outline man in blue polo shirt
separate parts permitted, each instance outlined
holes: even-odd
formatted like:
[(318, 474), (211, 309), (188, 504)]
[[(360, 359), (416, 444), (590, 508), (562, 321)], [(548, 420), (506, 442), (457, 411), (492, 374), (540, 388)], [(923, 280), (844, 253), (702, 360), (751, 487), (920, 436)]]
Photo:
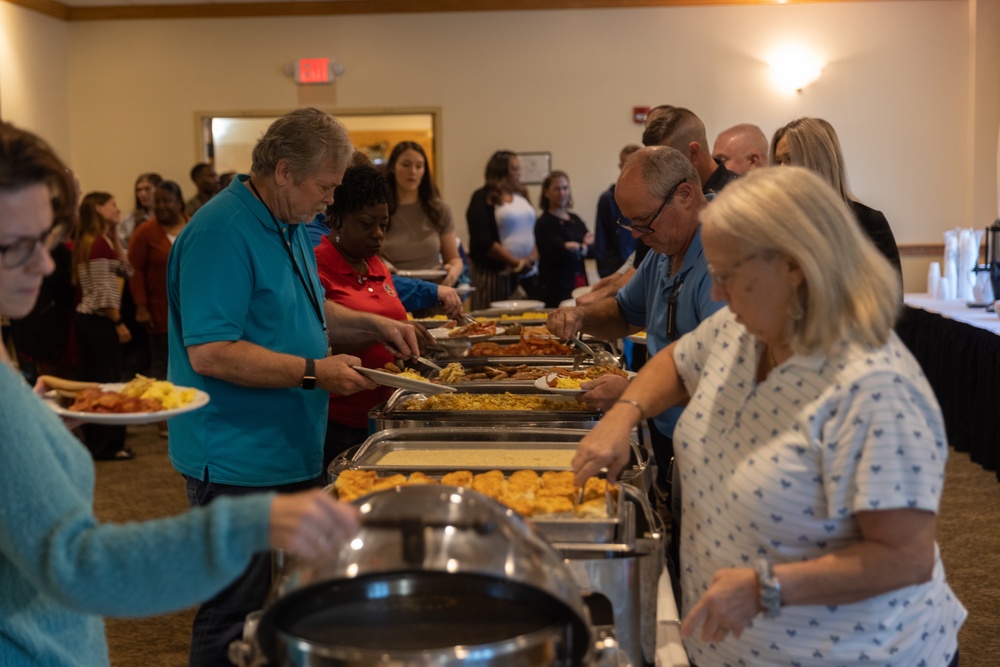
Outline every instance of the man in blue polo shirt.
[[(171, 419), (169, 455), (174, 467), (185, 476), (191, 506), (205, 505), (222, 495), (239, 495), (264, 490), (293, 491), (323, 483), (322, 460), (329, 392), (349, 394), (376, 386), (351, 368), (361, 360), (349, 354), (331, 355), (331, 347), (345, 353), (380, 341), (400, 357), (419, 354), (412, 325), (353, 311), (324, 300), (313, 252), (304, 225), (333, 202), (333, 194), (354, 151), (343, 125), (317, 109), (299, 109), (275, 120), (253, 150), (251, 175), (239, 174), (228, 187), (201, 207), (172, 247), (168, 262), (169, 338), (169, 376), (175, 384), (203, 389), (212, 398), (206, 407)], [(194, 622), (189, 665), (228, 665), (228, 644), (241, 636), (245, 615), (263, 606), (270, 584), (270, 554), (257, 554), (242, 577), (199, 609)]]
[[(722, 307), (724, 302), (711, 300), (711, 281), (702, 251), (698, 214), (708, 203), (695, 167), (685, 155), (672, 148), (653, 145), (632, 154), (619, 176), (615, 196), (624, 218), (629, 220), (633, 236), (642, 239), (653, 251), (615, 298), (577, 307), (560, 309), (549, 315), (547, 325), (550, 331), (561, 337), (568, 337), (582, 331), (602, 339), (616, 339), (646, 329), (649, 355), (654, 355)], [(683, 408), (672, 408), (652, 418), (651, 431), (654, 453), (662, 476), (672, 456), (671, 434)], [(608, 409), (625, 391), (627, 379), (606, 374), (594, 382), (581, 399), (600, 409)]]

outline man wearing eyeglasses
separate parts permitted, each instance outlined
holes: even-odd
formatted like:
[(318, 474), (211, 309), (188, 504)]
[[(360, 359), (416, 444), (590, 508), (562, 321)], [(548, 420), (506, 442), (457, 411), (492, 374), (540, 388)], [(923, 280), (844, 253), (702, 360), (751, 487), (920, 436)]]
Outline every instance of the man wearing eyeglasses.
[[(711, 300), (711, 281), (701, 247), (699, 213), (708, 203), (696, 168), (683, 153), (672, 148), (656, 146), (641, 149), (630, 157), (620, 174), (615, 191), (615, 197), (623, 216), (617, 224), (631, 230), (633, 237), (644, 241), (653, 251), (614, 299), (606, 299), (582, 306), (557, 310), (548, 316), (547, 327), (558, 336), (567, 338), (582, 331), (602, 339), (616, 339), (646, 329), (649, 355), (654, 355), (722, 307), (725, 303)], [(672, 433), (682, 408), (672, 408), (651, 419), (654, 449), (662, 476), (672, 456)], [(591, 383), (582, 400), (605, 411), (617, 401), (627, 386), (627, 379), (612, 375), (605, 375)]]

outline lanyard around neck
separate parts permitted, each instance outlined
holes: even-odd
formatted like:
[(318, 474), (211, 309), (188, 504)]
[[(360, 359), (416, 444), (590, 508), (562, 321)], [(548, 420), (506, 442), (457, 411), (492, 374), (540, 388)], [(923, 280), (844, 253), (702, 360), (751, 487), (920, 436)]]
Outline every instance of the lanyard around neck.
[(285, 234), (281, 228), (281, 224), (260, 194), (250, 177), (247, 181), (251, 189), (267, 211), (287, 251), (293, 269), (304, 289), (323, 328), (325, 338), (329, 347), (329, 338), (327, 326), (319, 300), (313, 289), (311, 289), (297, 263), (290, 239)]

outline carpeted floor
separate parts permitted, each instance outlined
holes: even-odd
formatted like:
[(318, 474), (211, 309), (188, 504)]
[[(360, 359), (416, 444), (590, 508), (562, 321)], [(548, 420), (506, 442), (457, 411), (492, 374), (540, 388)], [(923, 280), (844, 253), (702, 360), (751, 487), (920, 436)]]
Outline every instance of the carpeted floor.
[[(996, 629), (1000, 608), (1000, 488), (996, 476), (971, 463), (967, 455), (951, 452), (946, 473), (946, 481), (938, 524), (938, 538), (949, 581), (956, 594), (970, 612), (960, 635), (961, 667), (993, 667), (1000, 663), (1000, 634)], [(123, 522), (171, 515), (187, 510), (187, 504), (182, 477), (172, 469), (166, 456), (167, 442), (157, 436), (155, 427), (131, 427), (129, 441), (137, 453), (136, 460), (121, 462), (98, 462), (97, 469), (96, 513), (104, 521)], [(112, 666), (117, 667), (177, 667), (186, 664), (189, 632), (193, 609), (149, 619), (107, 619), (107, 630)]]

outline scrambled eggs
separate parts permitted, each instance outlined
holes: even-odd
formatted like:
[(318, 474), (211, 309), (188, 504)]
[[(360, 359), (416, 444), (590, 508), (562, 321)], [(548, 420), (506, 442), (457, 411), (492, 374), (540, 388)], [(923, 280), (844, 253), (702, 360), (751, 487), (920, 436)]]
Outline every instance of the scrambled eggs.
[(122, 396), (159, 400), (165, 410), (175, 409), (191, 403), (195, 396), (194, 388), (178, 389), (173, 383), (166, 381), (160, 381), (137, 374), (135, 378), (126, 384), (119, 392)]

